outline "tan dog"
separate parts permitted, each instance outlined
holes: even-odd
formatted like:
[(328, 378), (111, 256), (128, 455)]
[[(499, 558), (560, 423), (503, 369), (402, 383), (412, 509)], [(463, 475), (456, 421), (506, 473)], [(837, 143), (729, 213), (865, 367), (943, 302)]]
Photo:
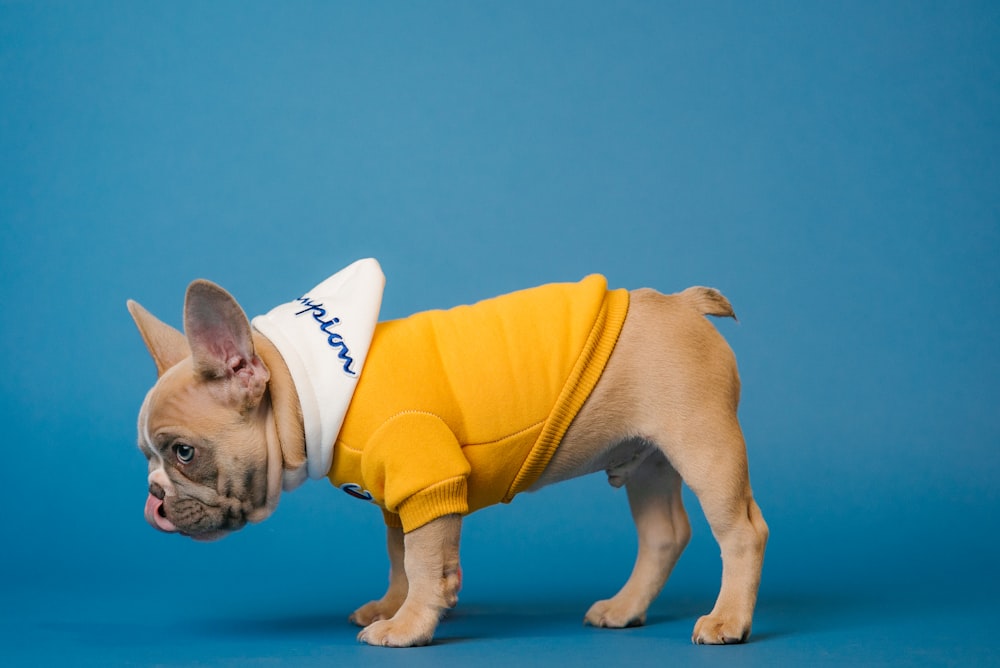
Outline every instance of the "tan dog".
[[(694, 625), (693, 642), (714, 644), (743, 642), (749, 637), (768, 530), (750, 489), (745, 445), (736, 414), (740, 388), (735, 359), (728, 345), (702, 315), (735, 317), (728, 301), (714, 289), (695, 287), (670, 296), (646, 288), (629, 293), (627, 315), (609, 360), (588, 399), (573, 419), (548, 465), (530, 489), (603, 470), (614, 487), (625, 486), (639, 537), (638, 554), (632, 575), (615, 597), (593, 604), (584, 620), (593, 626), (618, 628), (643, 624), (650, 604), (660, 592), (689, 539), (691, 531), (681, 498), (682, 478), (697, 495), (723, 555), (722, 586), (714, 609)], [(186, 335), (158, 320), (133, 301), (127, 305), (156, 363), (159, 379), (147, 395), (139, 416), (139, 446), (150, 462), (146, 518), (155, 528), (210, 540), (270, 516), (291, 472), (303, 470), (306, 454), (302, 412), (289, 369), (273, 342), (251, 327), (242, 309), (226, 291), (208, 281), (195, 281), (187, 291), (184, 319)], [(363, 627), (358, 639), (372, 645), (410, 646), (430, 643), (442, 613), (456, 604), (460, 580), (459, 557), (461, 514), (447, 514), (408, 532), (389, 526), (390, 585), (384, 596), (355, 610), (350, 620)]]

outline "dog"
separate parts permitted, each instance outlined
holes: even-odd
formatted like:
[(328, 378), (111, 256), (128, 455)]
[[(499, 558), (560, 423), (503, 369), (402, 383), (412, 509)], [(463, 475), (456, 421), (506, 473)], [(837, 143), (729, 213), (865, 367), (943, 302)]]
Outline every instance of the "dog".
[(609, 290), (599, 274), (575, 283), (555, 283), (444, 311), (429, 311), (398, 320), (376, 322), (385, 278), (376, 260), (355, 262), (303, 296), (250, 321), (236, 300), (222, 288), (204, 279), (190, 283), (184, 300), (184, 333), (162, 322), (131, 299), (127, 306), (156, 364), (158, 377), (139, 410), (139, 446), (149, 463), (146, 521), (159, 530), (211, 541), (272, 515), (280, 495), (310, 478), (326, 478), (352, 496), (379, 506), (386, 524), (391, 579), (385, 595), (358, 608), (349, 620), (362, 627), (358, 640), (371, 645), (403, 647), (430, 644), (442, 614), (456, 605), (460, 586), (459, 539), (464, 514), (573, 477), (603, 471), (613, 487), (625, 486), (639, 541), (634, 571), (616, 596), (592, 604), (584, 623), (609, 629), (641, 625), (691, 536), (681, 494), (682, 480), (695, 492), (722, 552), (722, 584), (714, 609), (696, 622), (691, 641), (700, 644), (741, 643), (749, 638), (769, 530), (751, 492), (745, 443), (737, 417), (740, 385), (734, 354), (704, 315), (736, 318), (732, 306), (718, 290), (697, 286), (669, 296), (651, 289)]

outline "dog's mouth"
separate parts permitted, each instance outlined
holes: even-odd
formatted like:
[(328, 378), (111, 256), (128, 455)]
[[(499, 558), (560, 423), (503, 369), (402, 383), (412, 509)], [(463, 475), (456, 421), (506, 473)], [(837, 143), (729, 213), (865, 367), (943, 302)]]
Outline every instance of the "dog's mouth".
[(177, 533), (201, 541), (208, 542), (218, 540), (227, 535), (226, 531), (222, 530), (199, 533), (189, 533), (178, 528), (166, 515), (164, 500), (151, 493), (147, 497), (145, 508), (145, 518), (150, 525), (159, 530), (168, 533)]
[(150, 493), (147, 498), (145, 509), (145, 517), (148, 523), (154, 527), (164, 532), (171, 533), (176, 533), (180, 530), (167, 517), (164, 508), (164, 500)]

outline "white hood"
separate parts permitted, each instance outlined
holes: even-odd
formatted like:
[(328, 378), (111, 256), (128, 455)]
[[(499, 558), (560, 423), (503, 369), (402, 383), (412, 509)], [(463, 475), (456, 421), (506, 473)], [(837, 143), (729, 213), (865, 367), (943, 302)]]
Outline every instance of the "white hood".
[[(300, 400), (305, 433), (308, 478), (318, 479), (326, 476), (332, 464), (333, 448), (361, 373), (378, 318), (385, 279), (378, 262), (371, 258), (359, 260), (333, 275), (299, 298), (252, 320), (252, 325), (275, 345), (288, 367)], [(301, 473), (286, 477), (285, 488), (289, 490), (305, 480)]]

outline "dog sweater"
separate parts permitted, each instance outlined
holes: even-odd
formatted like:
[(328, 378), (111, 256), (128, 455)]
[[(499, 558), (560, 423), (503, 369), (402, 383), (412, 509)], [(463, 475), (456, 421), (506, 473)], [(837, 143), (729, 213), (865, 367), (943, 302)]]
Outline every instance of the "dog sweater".
[(305, 470), (286, 472), (285, 490), (294, 488), (306, 478), (325, 478), (353, 496), (381, 506), (387, 524), (411, 531), (443, 515), (468, 513), (512, 498), (533, 485), (545, 469), (565, 432), (602, 375), (628, 312), (628, 291), (607, 289), (605, 277), (594, 274), (577, 283), (550, 284), (443, 311), (429, 311), (398, 320), (376, 323), (385, 280), (376, 260), (365, 258), (341, 270), (299, 298), (253, 319), (253, 326), (276, 346), (288, 368), (301, 404), (307, 459)]
[(623, 289), (609, 291), (604, 276), (592, 275), (577, 283), (550, 284), (443, 311), (430, 311), (376, 325), (367, 357), (334, 447), (329, 480), (354, 496), (373, 501), (382, 508), (386, 523), (408, 532), (446, 514), (463, 514), (510, 499), (533, 485), (547, 466), (565, 432), (599, 380), (614, 347), (627, 314), (629, 294)]

